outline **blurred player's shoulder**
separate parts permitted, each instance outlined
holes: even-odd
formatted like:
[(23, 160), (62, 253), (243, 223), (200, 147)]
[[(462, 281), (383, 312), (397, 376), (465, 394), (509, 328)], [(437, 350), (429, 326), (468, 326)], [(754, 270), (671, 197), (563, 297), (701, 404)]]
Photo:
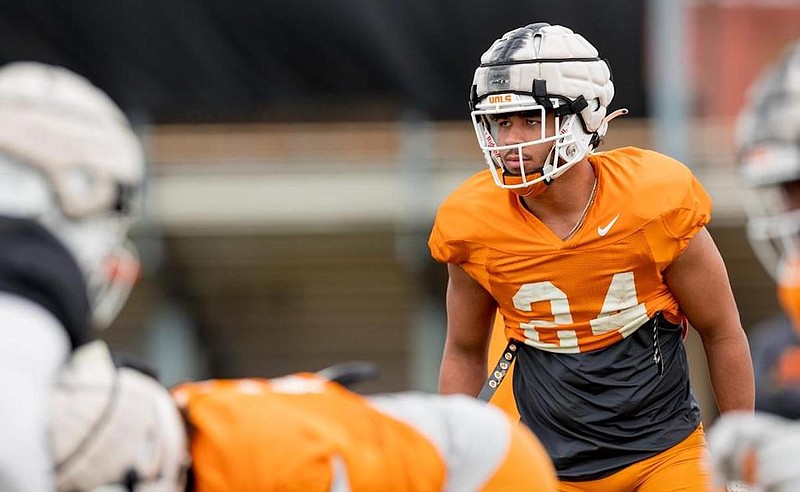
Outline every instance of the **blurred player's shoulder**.
[[(402, 490), (439, 491), (444, 480), (445, 466), (433, 444), (424, 436), (407, 424), (377, 410), (362, 396), (347, 390), (340, 385), (310, 373), (300, 373), (269, 380), (259, 379), (217, 380), (181, 384), (172, 391), (181, 405), (190, 430), (196, 484), (211, 490), (327, 490), (340, 472), (345, 473), (354, 490), (380, 490), (383, 484), (387, 489)], [(252, 462), (282, 464), (261, 475), (252, 473)]]

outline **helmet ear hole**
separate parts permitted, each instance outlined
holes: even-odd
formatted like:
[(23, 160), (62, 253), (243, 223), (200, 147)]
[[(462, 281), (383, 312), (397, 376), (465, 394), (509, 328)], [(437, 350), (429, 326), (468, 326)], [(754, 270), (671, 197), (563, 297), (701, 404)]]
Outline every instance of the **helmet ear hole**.
[(571, 144), (564, 147), (560, 148), (559, 153), (560, 158), (565, 161), (569, 161), (578, 151), (576, 144)]

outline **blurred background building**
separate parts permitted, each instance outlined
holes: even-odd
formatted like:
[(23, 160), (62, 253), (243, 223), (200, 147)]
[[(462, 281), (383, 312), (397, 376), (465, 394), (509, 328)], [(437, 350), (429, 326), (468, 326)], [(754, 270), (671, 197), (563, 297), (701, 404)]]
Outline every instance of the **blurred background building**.
[[(461, 180), (485, 166), (474, 139), (466, 102), (471, 79), (482, 52), (505, 31), (535, 21), (564, 24), (585, 35), (612, 64), (617, 92), (612, 108), (628, 107), (630, 115), (614, 122), (605, 146), (635, 145), (655, 148), (679, 157), (694, 169), (716, 202), (711, 229), (727, 264), (745, 327), (779, 310), (771, 282), (750, 253), (743, 230), (744, 217), (732, 151), (732, 123), (752, 79), (789, 41), (800, 36), (800, 0), (540, 0), (489, 2), (473, 0), (362, 0), (289, 2), (240, 0), (147, 0), (139, 2), (5, 1), (0, 1), (0, 62), (36, 60), (65, 66), (91, 79), (125, 109), (145, 143), (150, 173), (143, 224), (134, 232), (145, 265), (142, 278), (122, 316), (103, 336), (116, 348), (143, 354), (158, 365), (167, 384), (198, 377), (274, 376), (356, 358), (380, 363), (383, 375), (364, 390), (434, 389), (444, 336), (445, 267), (431, 262), (425, 241), (438, 204)], [(710, 419), (714, 415), (699, 343), (689, 339), (695, 380)]]

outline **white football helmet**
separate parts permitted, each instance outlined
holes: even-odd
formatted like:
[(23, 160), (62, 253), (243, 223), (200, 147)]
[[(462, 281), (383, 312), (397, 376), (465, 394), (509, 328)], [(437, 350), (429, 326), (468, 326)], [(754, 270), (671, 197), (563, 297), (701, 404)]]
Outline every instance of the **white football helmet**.
[(0, 68), (0, 215), (35, 220), (52, 232), (67, 248), (80, 266), (86, 280), (95, 326), (102, 329), (112, 321), (124, 303), (138, 273), (138, 257), (126, 238), (129, 226), (140, 211), (139, 197), (144, 178), (144, 157), (137, 138), (123, 113), (107, 95), (84, 78), (63, 68), (32, 62), (17, 62)]
[(754, 251), (766, 270), (777, 280), (781, 277), (781, 271), (788, 261), (794, 261), (800, 254), (800, 243), (797, 236), (800, 231), (800, 39), (787, 47), (780, 59), (763, 73), (749, 89), (746, 103), (737, 121), (736, 134), (737, 153), (742, 178), (749, 192), (744, 203), (748, 216), (747, 233)]
[[(481, 58), (481, 63), (475, 73), (470, 96), (471, 114), (478, 142), (497, 185), (523, 195), (528, 195), (536, 183), (548, 184), (599, 145), (606, 133), (609, 120), (628, 111), (623, 110), (607, 115), (607, 109), (615, 93), (609, 65), (598, 56), (598, 51), (582, 36), (563, 26), (536, 23), (510, 31), (494, 42)], [(497, 129), (492, 118), (500, 113), (532, 112), (540, 115), (542, 123), (539, 138), (518, 144), (497, 146)], [(544, 142), (553, 142), (553, 146), (542, 167), (537, 169), (521, 169), (520, 175), (508, 173), (500, 156), (502, 151), (516, 149), (521, 155), (523, 148)], [(555, 131), (548, 137), (544, 122), (547, 111), (555, 114)]]
[(69, 365), (60, 378), (54, 394), (50, 434), (56, 468), (57, 490), (65, 492), (88, 491), (183, 492), (186, 482), (186, 473), (190, 464), (188, 443), (183, 421), (169, 392), (154, 379), (135, 369), (126, 367), (116, 367), (104, 341), (95, 341), (79, 348), (74, 354)]

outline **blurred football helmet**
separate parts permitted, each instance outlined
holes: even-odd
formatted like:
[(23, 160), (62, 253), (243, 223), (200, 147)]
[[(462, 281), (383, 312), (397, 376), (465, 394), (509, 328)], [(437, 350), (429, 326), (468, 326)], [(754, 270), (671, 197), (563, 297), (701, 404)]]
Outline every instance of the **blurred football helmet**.
[[(621, 110), (608, 115), (607, 109), (615, 93), (609, 65), (598, 56), (598, 51), (582, 36), (563, 26), (536, 23), (510, 31), (494, 42), (482, 56), (480, 65), (475, 72), (470, 95), (471, 115), (478, 142), (497, 185), (521, 195), (531, 196), (540, 193), (549, 183), (599, 145), (606, 133), (609, 120), (628, 111)], [(541, 117), (540, 133), (535, 140), (502, 146), (497, 143), (497, 125), (494, 120), (502, 113), (530, 112)], [(536, 169), (520, 169), (519, 174), (508, 171), (501, 157), (503, 151), (514, 150), (521, 155), (524, 148), (545, 142), (552, 142), (551, 150), (541, 167)], [(551, 111), (554, 115), (554, 129), (550, 132), (545, 126), (545, 115)]]
[(56, 468), (57, 489), (64, 492), (101, 490), (105, 492), (122, 491), (149, 492), (175, 492), (184, 490), (187, 470), (190, 462), (187, 438), (182, 418), (169, 392), (154, 379), (135, 369), (127, 367), (116, 367), (104, 341), (94, 341), (78, 349), (56, 387), (50, 433)]
[(0, 215), (25, 218), (37, 221), (48, 229), (65, 245), (80, 266), (86, 280), (95, 327), (103, 328), (112, 321), (123, 304), (138, 274), (138, 257), (126, 238), (129, 226), (140, 210), (139, 199), (144, 177), (144, 160), (141, 147), (125, 116), (107, 95), (84, 78), (63, 68), (31, 62), (17, 62), (0, 68)]
[(747, 490), (763, 492), (779, 492), (800, 490), (800, 469), (797, 465), (797, 455), (800, 450), (800, 425), (794, 421), (764, 412), (726, 412), (715, 421), (708, 433), (708, 442), (714, 475), (718, 484), (729, 482), (728, 490), (736, 490), (729, 486), (732, 481), (738, 484), (740, 490)]
[(754, 251), (766, 270), (777, 282), (781, 301), (787, 311), (796, 322), (795, 326), (800, 326), (800, 225), (800, 39), (788, 46), (779, 60), (764, 72), (749, 89), (746, 103), (737, 121), (736, 133), (737, 155), (743, 179), (748, 190), (744, 204), (748, 215), (747, 234)]

